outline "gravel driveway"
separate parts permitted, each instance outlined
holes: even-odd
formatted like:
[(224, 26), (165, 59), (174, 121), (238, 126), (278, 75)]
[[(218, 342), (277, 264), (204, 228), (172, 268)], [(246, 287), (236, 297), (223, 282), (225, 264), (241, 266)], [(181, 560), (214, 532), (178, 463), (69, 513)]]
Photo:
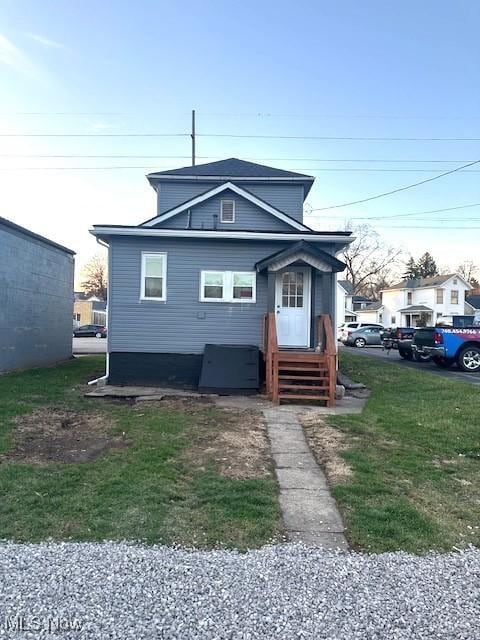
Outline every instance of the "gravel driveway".
[[(371, 556), (352, 553), (339, 554), (295, 545), (272, 546), (242, 555), (226, 551), (196, 552), (120, 544), (57, 544), (21, 545), (6, 543), (0, 547), (0, 638), (47, 638), (60, 623), (62, 630), (56, 638), (86, 638), (245, 639), (291, 640), (295, 638), (385, 640), (444, 638), (473, 640), (480, 637), (480, 551), (418, 557), (400, 553)], [(26, 631), (16, 632), (11, 627), (22, 623)], [(81, 625), (82, 631), (68, 630), (69, 625)]]

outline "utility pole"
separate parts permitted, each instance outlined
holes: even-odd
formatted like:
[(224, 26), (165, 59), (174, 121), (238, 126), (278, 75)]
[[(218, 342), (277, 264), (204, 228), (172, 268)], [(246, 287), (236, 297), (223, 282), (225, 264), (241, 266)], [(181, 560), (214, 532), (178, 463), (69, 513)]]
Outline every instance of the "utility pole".
[(192, 126), (191, 130), (192, 150), (192, 166), (195, 166), (195, 110), (192, 110)]

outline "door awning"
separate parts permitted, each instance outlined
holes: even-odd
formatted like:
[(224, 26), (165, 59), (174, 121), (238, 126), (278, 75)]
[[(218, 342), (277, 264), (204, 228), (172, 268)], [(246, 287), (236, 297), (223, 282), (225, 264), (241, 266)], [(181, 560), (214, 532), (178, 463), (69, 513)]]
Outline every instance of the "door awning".
[(412, 305), (405, 308), (399, 310), (400, 313), (408, 314), (411, 313), (433, 312), (433, 309), (430, 308), (424, 305)]
[(292, 245), (265, 258), (255, 264), (255, 269), (259, 272), (266, 270), (271, 271), (277, 271), (297, 262), (307, 264), (315, 268), (319, 271), (327, 273), (341, 272), (347, 267), (344, 263), (325, 251), (303, 240), (292, 244)]

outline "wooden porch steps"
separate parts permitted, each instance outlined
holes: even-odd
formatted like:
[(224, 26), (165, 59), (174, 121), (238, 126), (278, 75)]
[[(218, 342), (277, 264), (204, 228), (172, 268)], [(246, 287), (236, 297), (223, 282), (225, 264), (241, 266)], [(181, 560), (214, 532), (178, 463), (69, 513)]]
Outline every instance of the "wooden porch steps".
[(266, 367), (266, 383), (267, 391), (271, 396), (273, 402), (278, 403), (291, 401), (322, 402), (331, 407), (335, 404), (336, 374), (336, 352), (332, 327), (329, 316), (319, 316), (317, 327), (317, 337), (320, 350), (295, 351), (290, 349), (286, 350), (280, 350), (277, 343), (275, 314), (266, 314), (264, 328), (264, 352)]

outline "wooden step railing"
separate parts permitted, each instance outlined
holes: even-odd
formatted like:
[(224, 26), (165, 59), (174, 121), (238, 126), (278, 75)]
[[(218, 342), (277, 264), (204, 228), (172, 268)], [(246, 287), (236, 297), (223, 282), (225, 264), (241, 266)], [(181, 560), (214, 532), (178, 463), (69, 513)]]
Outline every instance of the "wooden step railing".
[(275, 313), (267, 313), (264, 317), (264, 332), (263, 330), (264, 353), (266, 372), (266, 391), (269, 396), (273, 396), (274, 376), (274, 355), (278, 350), (278, 345), (276, 327)]
[(283, 399), (302, 400), (324, 400), (328, 406), (334, 406), (336, 385), (337, 367), (336, 347), (331, 319), (329, 315), (320, 315), (317, 320), (317, 340), (318, 348), (314, 351), (283, 351), (279, 349), (276, 328), (276, 318), (274, 313), (269, 313), (264, 316), (263, 339), (263, 349), (266, 372), (266, 391), (274, 403), (278, 403)]
[(335, 406), (335, 399), (337, 372), (337, 355), (336, 346), (332, 323), (330, 315), (326, 314), (321, 314), (317, 320), (317, 341), (319, 350), (325, 354), (329, 379), (328, 383), (329, 391), (329, 397), (328, 406)]

